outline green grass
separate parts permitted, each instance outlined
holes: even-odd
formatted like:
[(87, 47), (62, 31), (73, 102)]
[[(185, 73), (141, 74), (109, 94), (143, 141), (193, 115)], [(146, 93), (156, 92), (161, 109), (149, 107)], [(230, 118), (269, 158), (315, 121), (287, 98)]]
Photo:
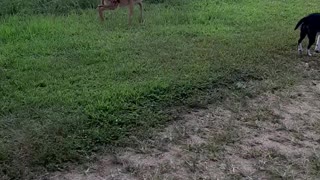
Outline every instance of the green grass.
[(39, 14), (37, 13), (45, 14), (49, 13), (56, 14), (65, 14), (69, 12), (78, 12), (82, 10), (80, 9), (96, 8), (100, 0), (31, 0), (27, 1), (21, 0), (3, 0), (1, 1), (0, 2), (0, 16), (2, 16), (18, 14), (22, 15), (23, 14)]
[(278, 1), (234, 0), (206, 0), (196, 1), (186, 0), (173, 3), (145, 4), (145, 22), (142, 26), (137, 23), (137, 9), (135, 15), (135, 23), (132, 28), (128, 28), (127, 23), (126, 9), (108, 12), (105, 24), (99, 24), (95, 10), (86, 10), (81, 13), (62, 15), (25, 15), (19, 14), (0, 18), (0, 178), (31, 178), (32, 172), (41, 171), (41, 167), (50, 170), (62, 167), (63, 163), (80, 161), (101, 147), (120, 146), (124, 145), (129, 136), (139, 136), (165, 124), (170, 118), (165, 112), (169, 108), (187, 103), (192, 98), (205, 94), (205, 98), (217, 96), (215, 89), (222, 87), (227, 88), (237, 81), (263, 80), (266, 90), (292, 84), (297, 76), (295, 68), (299, 61), (296, 55), (296, 43), (299, 33), (292, 31), (297, 21), (303, 16), (316, 10), (317, 1), (287, 0)]

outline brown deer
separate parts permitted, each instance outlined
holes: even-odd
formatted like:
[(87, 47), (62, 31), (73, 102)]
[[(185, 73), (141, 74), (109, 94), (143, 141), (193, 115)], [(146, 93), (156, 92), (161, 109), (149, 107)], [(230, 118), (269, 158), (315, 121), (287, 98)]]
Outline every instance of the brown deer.
[(129, 24), (130, 26), (131, 24), (133, 13), (133, 9), (135, 4), (138, 4), (140, 7), (140, 20), (138, 21), (142, 22), (143, 20), (143, 9), (142, 0), (101, 0), (101, 4), (98, 7), (99, 14), (101, 21), (105, 21), (104, 20), (103, 12), (106, 10), (114, 10), (119, 7), (123, 7), (128, 6), (129, 10), (128, 18)]

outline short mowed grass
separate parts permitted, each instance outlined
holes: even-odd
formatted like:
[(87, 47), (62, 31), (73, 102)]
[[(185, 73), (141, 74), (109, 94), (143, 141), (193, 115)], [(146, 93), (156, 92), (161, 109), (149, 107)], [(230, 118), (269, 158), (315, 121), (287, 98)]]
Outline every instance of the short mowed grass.
[(66, 14), (27, 14), (3, 15), (0, 21), (0, 177), (11, 179), (31, 178), (34, 172), (46, 170), (55, 170), (63, 167), (65, 162), (80, 162), (101, 149), (128, 145), (132, 136), (148, 138), (152, 131), (161, 127), (173, 117), (167, 114), (168, 109), (187, 104), (200, 96), (204, 99), (212, 99), (211, 104), (221, 92), (216, 90), (223, 88), (233, 93), (237, 93), (237, 88), (233, 88), (234, 83), (248, 81), (262, 81), (263, 90), (282, 87), (292, 84), (300, 76), (295, 67), (301, 62), (296, 53), (296, 43), (299, 33), (292, 31), (300, 17), (317, 10), (318, 1), (288, 0), (277, 1), (247, 0), (187, 0), (165, 1), (155, 4), (146, 2), (144, 10), (145, 21), (143, 25), (138, 24), (138, 9), (136, 9), (133, 27), (127, 27), (127, 9), (121, 9), (106, 13), (107, 20), (104, 24), (99, 23), (96, 10), (88, 9)]

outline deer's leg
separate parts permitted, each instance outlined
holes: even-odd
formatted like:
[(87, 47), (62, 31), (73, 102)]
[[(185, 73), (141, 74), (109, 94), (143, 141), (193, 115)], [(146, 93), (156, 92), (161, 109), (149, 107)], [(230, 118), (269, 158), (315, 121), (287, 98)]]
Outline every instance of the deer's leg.
[(133, 0), (129, 0), (129, 8), (128, 21), (130, 26), (131, 24), (133, 13), (133, 7), (134, 5)]
[(138, 2), (138, 4), (140, 8), (140, 19), (139, 20), (141, 24), (143, 21), (143, 6), (142, 2)]
[(105, 21), (104, 20), (103, 12), (108, 9), (107, 8), (107, 7), (103, 5), (99, 5), (98, 8), (99, 16), (101, 21)]
[(101, 21), (104, 21), (103, 12), (104, 11), (108, 9), (107, 7), (107, 3), (106, 0), (101, 0), (101, 3), (98, 7), (99, 16)]
[[(103, 12), (106, 10), (113, 10), (117, 8), (118, 6), (118, 4), (114, 5), (113, 4), (105, 5), (103, 4), (98, 6), (99, 16), (101, 20), (101, 21), (105, 21), (104, 20)], [(102, 0), (102, 2), (106, 2), (103, 0)]]

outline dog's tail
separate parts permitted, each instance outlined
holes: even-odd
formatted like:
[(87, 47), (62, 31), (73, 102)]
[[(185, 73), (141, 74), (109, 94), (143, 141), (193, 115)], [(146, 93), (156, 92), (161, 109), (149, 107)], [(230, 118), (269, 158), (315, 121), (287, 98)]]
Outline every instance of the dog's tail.
[(298, 29), (302, 24), (306, 21), (307, 17), (305, 17), (301, 19), (297, 24), (294, 30)]

